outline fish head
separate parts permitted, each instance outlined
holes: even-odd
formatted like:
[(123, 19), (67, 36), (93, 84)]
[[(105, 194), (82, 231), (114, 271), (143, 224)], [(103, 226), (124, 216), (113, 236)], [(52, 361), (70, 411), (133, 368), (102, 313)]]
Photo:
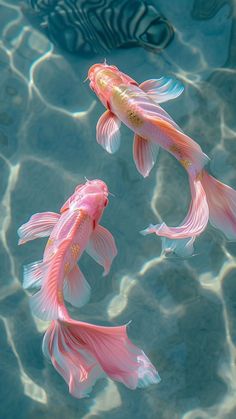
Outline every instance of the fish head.
[(88, 78), (90, 81), (90, 87), (95, 93), (101, 101), (106, 108), (109, 103), (110, 97), (115, 86), (119, 86), (122, 84), (137, 84), (133, 79), (121, 72), (116, 66), (108, 65), (107, 66), (106, 62), (102, 64), (95, 64), (89, 69), (88, 74)]
[(107, 185), (102, 180), (97, 179), (93, 180), (87, 180), (85, 184), (77, 186), (74, 193), (71, 198), (69, 206), (69, 209), (74, 210), (84, 210), (91, 218), (97, 222), (99, 221), (102, 215), (103, 211), (108, 204), (108, 197), (109, 191)]
[(91, 67), (88, 72), (88, 78), (90, 81), (90, 87), (95, 93), (101, 101), (106, 108), (109, 101), (110, 95), (114, 86), (121, 84), (123, 80), (119, 76), (119, 72), (118, 68), (114, 66), (110, 66), (105, 63), (103, 64), (96, 64)]
[[(60, 213), (62, 213), (70, 209), (75, 202), (78, 202), (80, 195), (79, 196), (79, 191), (83, 189), (84, 185), (85, 184), (81, 184), (77, 186), (74, 193), (69, 197), (63, 205), (60, 210)], [(82, 195), (81, 196), (82, 198)]]

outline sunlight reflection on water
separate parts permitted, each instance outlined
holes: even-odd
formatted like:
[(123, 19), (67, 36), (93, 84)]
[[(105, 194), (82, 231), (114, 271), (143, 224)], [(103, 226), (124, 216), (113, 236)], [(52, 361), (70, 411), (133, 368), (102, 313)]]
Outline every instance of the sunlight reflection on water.
[[(12, 418), (17, 414), (16, 401), (23, 407), (18, 417), (70, 418), (115, 417), (160, 418), (234, 418), (236, 414), (235, 390), (236, 382), (235, 355), (235, 299), (236, 245), (228, 242), (210, 227), (196, 242), (196, 256), (185, 260), (160, 256), (161, 244), (157, 237), (142, 237), (138, 232), (150, 223), (156, 223), (163, 218), (174, 225), (182, 219), (188, 207), (189, 195), (187, 178), (182, 168), (166, 152), (161, 152), (156, 166), (148, 179), (143, 180), (136, 171), (131, 155), (132, 133), (122, 127), (122, 144), (119, 153), (113, 156), (107, 155), (95, 142), (95, 126), (102, 109), (84, 80), (90, 65), (95, 61), (103, 61), (104, 57), (88, 58), (64, 54), (32, 27), (25, 19), (16, 1), (0, 1), (1, 36), (0, 41), (0, 157), (2, 177), (0, 211), (1, 304), (0, 309), (2, 334), (1, 371), (1, 389), (10, 384), (15, 400), (13, 404), (11, 394), (6, 395), (1, 405), (5, 410), (4, 418)], [(92, 287), (92, 301), (78, 313), (82, 320), (121, 324), (130, 322), (129, 333), (134, 342), (143, 348), (160, 372), (162, 383), (144, 390), (131, 391), (111, 381), (104, 381), (96, 385), (89, 399), (79, 401), (71, 397), (62, 379), (42, 356), (40, 344), (46, 325), (32, 319), (28, 304), (28, 297), (21, 287), (22, 279), (22, 265), (41, 258), (44, 242), (36, 242), (21, 248), (17, 247), (16, 229), (32, 214), (41, 211), (56, 211), (84, 176), (104, 179), (116, 196), (111, 202), (104, 215), (104, 223), (117, 239), (119, 253), (108, 278), (102, 278), (100, 269), (85, 256), (80, 264)], [(168, 9), (164, 0), (154, 2), (175, 28), (175, 37), (166, 49), (157, 55), (142, 49), (114, 50), (106, 55), (108, 62), (116, 65), (139, 81), (164, 75), (176, 75), (186, 86), (184, 94), (175, 101), (166, 104), (165, 108), (184, 130), (198, 142), (211, 159), (210, 165), (212, 172), (225, 182), (236, 188), (235, 159), (236, 120), (234, 115), (235, 95), (235, 22), (231, 2), (207, 1), (208, 9), (200, 0), (175, 2)]]

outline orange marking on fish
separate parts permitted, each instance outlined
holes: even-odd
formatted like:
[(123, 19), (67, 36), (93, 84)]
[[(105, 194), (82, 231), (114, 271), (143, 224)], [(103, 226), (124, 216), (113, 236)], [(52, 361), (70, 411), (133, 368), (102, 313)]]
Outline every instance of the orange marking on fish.
[(71, 248), (72, 256), (76, 259), (78, 258), (80, 250), (80, 248), (79, 244), (72, 244)]
[(61, 215), (62, 214), (67, 211), (68, 211), (69, 207), (67, 207), (61, 210), (60, 211)]
[(48, 247), (52, 245), (54, 241), (54, 240), (49, 238), (46, 245)]
[(127, 111), (127, 115), (128, 119), (130, 122), (134, 127), (138, 127), (142, 126), (144, 122), (142, 118), (133, 110), (132, 109), (128, 109)]
[(78, 212), (78, 217), (76, 221), (76, 225), (78, 226), (78, 224), (79, 224), (86, 220), (88, 216), (87, 212), (83, 210), (80, 209)]
[(199, 181), (199, 180), (202, 181), (203, 177), (203, 171), (200, 171), (196, 176), (196, 180)]
[(191, 166), (191, 162), (189, 160), (185, 159), (180, 159), (179, 161), (186, 170)]
[(70, 272), (70, 263), (68, 262), (66, 262), (64, 266), (64, 273), (67, 274)]
[(63, 303), (64, 300), (62, 291), (60, 289), (57, 294), (58, 298), (58, 300), (59, 304)]

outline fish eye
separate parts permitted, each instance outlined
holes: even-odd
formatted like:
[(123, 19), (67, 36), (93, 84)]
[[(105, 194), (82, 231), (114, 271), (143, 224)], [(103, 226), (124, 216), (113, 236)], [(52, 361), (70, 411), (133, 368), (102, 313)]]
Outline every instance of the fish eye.
[(106, 207), (108, 204), (108, 199), (107, 197), (104, 203), (104, 207)]

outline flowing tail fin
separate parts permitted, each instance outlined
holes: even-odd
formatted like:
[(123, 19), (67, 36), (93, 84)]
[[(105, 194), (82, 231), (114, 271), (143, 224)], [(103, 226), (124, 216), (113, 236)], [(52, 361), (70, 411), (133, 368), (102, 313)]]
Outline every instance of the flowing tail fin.
[(189, 256), (193, 251), (193, 243), (196, 237), (202, 233), (206, 227), (209, 217), (209, 210), (205, 191), (200, 179), (193, 179), (189, 177), (192, 200), (187, 215), (179, 227), (169, 227), (164, 223), (157, 225), (151, 225), (146, 229), (141, 232), (144, 235), (154, 233), (165, 238), (162, 242), (164, 248), (163, 250), (167, 252), (173, 251), (181, 256)]
[(210, 175), (206, 171), (202, 171), (202, 184), (204, 188), (209, 208), (209, 219), (211, 224), (216, 228), (222, 231), (229, 240), (236, 240), (236, 190), (219, 181)]
[(98, 379), (107, 376), (114, 380), (121, 382), (131, 389), (138, 387), (144, 387), (159, 382), (160, 378), (155, 368), (142, 350), (137, 347), (129, 340), (126, 330), (127, 326), (109, 327), (99, 326), (72, 320), (68, 315), (65, 321), (55, 320), (51, 324), (44, 337), (43, 344), (43, 352), (52, 362), (55, 368), (68, 384), (70, 393), (74, 396), (78, 398), (86, 397), (97, 380)]

